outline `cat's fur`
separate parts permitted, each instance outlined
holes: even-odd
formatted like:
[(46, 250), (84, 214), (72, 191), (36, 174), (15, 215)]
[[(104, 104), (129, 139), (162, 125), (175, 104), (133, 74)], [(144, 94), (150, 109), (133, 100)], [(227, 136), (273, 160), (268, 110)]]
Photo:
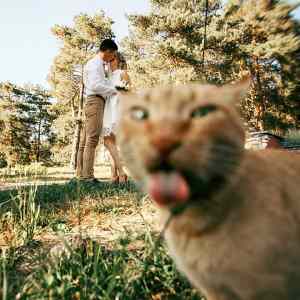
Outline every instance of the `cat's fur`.
[[(119, 131), (119, 141), (123, 157), (133, 177), (147, 191), (149, 181), (154, 173), (176, 171), (184, 176), (190, 188), (190, 194), (185, 210), (175, 215), (168, 226), (165, 236), (170, 252), (179, 268), (208, 300), (296, 300), (300, 298), (300, 155), (285, 151), (273, 150), (252, 151), (244, 149), (244, 130), (235, 105), (247, 91), (248, 82), (220, 87), (205, 85), (168, 86), (151, 89), (139, 95), (130, 95), (124, 98)], [(198, 107), (213, 104), (217, 109), (202, 117), (191, 118), (191, 113)], [(177, 203), (170, 201), (159, 205), (165, 223)], [(144, 117), (138, 119), (140, 112), (144, 112)]]

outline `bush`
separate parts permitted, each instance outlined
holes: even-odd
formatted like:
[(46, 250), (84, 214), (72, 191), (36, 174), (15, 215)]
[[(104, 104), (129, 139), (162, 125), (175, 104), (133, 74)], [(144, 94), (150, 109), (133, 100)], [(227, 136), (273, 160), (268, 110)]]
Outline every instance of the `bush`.
[(5, 154), (0, 152), (0, 168), (4, 168), (7, 167), (6, 155)]
[(71, 156), (72, 152), (72, 145), (67, 145), (65, 146), (56, 146), (52, 147), (51, 152), (51, 159), (53, 162), (54, 163), (58, 165), (65, 165), (70, 163)]

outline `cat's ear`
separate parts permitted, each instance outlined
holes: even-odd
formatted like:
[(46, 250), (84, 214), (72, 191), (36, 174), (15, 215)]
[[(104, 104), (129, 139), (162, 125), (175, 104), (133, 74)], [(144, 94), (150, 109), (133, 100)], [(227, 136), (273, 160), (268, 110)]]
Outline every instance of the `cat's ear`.
[(241, 80), (232, 84), (229, 84), (225, 85), (225, 89), (227, 90), (228, 94), (228, 101), (236, 104), (237, 103), (238, 103), (246, 96), (250, 89), (251, 83), (252, 81), (250, 76), (246, 76)]

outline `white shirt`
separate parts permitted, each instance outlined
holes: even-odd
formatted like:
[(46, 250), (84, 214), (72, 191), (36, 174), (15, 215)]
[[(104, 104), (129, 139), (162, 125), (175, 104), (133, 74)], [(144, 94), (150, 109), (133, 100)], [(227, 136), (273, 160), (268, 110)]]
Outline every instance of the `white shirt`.
[(118, 93), (117, 91), (111, 82), (105, 77), (104, 66), (104, 61), (97, 55), (88, 61), (84, 68), (83, 80), (85, 87), (85, 92), (87, 96), (94, 95), (99, 95), (105, 98), (110, 97)]

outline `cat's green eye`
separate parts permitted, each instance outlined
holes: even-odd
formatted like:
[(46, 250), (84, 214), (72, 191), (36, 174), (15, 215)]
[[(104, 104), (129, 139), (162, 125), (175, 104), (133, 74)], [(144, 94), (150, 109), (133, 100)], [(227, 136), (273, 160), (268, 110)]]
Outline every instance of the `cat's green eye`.
[(131, 117), (135, 120), (141, 121), (145, 120), (149, 118), (149, 112), (145, 109), (141, 107), (133, 107), (130, 112)]
[(212, 112), (217, 110), (217, 107), (213, 105), (206, 105), (208, 106), (204, 106), (196, 108), (193, 112), (192, 110), (191, 116), (192, 118), (203, 117), (207, 115)]

